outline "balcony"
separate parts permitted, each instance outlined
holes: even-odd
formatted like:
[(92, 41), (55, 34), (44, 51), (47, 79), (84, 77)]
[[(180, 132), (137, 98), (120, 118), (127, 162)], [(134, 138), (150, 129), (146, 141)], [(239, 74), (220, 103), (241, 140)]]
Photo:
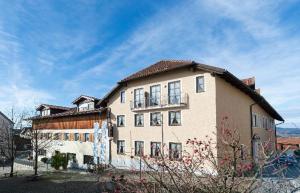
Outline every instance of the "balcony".
[(188, 94), (186, 93), (182, 93), (177, 95), (163, 96), (160, 98), (145, 98), (141, 100), (131, 101), (130, 102), (130, 107), (132, 111), (139, 111), (157, 109), (169, 108), (178, 107), (184, 107), (188, 105)]

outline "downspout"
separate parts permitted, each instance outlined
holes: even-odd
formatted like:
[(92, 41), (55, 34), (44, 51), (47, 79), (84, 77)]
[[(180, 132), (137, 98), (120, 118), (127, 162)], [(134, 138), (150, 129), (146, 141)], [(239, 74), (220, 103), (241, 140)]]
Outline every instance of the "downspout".
[(251, 157), (253, 158), (254, 153), (253, 150), (254, 152), (253, 145), (253, 115), (252, 117), (253, 110), (253, 106), (257, 104), (258, 103), (254, 103), (250, 105), (250, 129), (251, 135), (250, 133), (251, 137)]
[(275, 125), (275, 149), (277, 153), (277, 126), (282, 124), (286, 121), (281, 121), (280, 123), (276, 124)]
[(109, 165), (113, 164), (112, 163), (112, 149), (111, 151), (112, 147), (111, 149), (112, 144), (111, 144), (113, 136), (113, 131), (111, 120), (111, 110), (108, 106), (107, 110), (107, 114), (106, 112), (107, 116), (106, 115), (107, 123), (108, 130), (109, 144)]

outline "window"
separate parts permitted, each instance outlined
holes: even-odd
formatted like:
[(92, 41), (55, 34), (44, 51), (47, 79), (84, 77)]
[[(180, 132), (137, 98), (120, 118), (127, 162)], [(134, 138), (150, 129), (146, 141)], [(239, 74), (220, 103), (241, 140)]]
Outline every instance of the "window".
[(69, 140), (70, 138), (70, 134), (69, 133), (65, 133), (64, 136), (64, 140)]
[(38, 151), (38, 155), (46, 156), (46, 152), (47, 153), (45, 149), (41, 149), (39, 150)]
[(118, 140), (117, 143), (117, 154), (125, 154), (125, 141), (123, 140)]
[(161, 125), (161, 113), (160, 112), (156, 112), (154, 113), (150, 113), (150, 125), (153, 126), (157, 126)]
[(120, 94), (120, 101), (121, 103), (125, 103), (125, 91), (121, 91)]
[(118, 115), (117, 118), (117, 126), (120, 127), (124, 127), (125, 125), (125, 116), (123, 115)]
[(181, 143), (169, 143), (169, 158), (173, 160), (176, 160), (181, 159), (182, 150), (182, 146)]
[(58, 140), (60, 137), (59, 133), (55, 133), (53, 137), (54, 140)]
[(243, 160), (245, 160), (246, 155), (245, 154), (246, 150), (246, 146), (243, 144), (241, 144), (240, 149), (240, 154), (241, 152), (240, 158)]
[(144, 126), (144, 115), (142, 114), (135, 114), (135, 126), (138, 127)]
[(94, 103), (88, 103), (88, 107), (87, 105), (88, 110), (94, 110)]
[(47, 139), (51, 139), (52, 137), (52, 133), (48, 133), (47, 138)]
[(198, 76), (200, 77), (196, 77), (196, 91), (197, 93), (204, 92), (204, 77), (202, 76)]
[(47, 110), (42, 110), (42, 116), (45, 116), (50, 115), (50, 109), (45, 109)]
[(75, 133), (74, 136), (74, 140), (77, 141), (79, 140), (79, 133)]
[(181, 98), (181, 92), (180, 85), (180, 81), (176, 81), (174, 82), (170, 82), (168, 85), (168, 94), (169, 98), (168, 100), (169, 104), (180, 104)]
[(151, 86), (150, 89), (150, 106), (156, 106), (160, 105), (161, 89), (160, 85), (154, 85), (156, 86)]
[(90, 137), (89, 139), (89, 133), (84, 133), (84, 140), (85, 142), (89, 141)]
[(138, 156), (142, 156), (144, 152), (144, 142), (142, 141), (135, 141), (135, 155)]
[(169, 114), (169, 125), (175, 126), (177, 125), (181, 125), (181, 112), (179, 111), (170, 111)]
[(144, 92), (143, 88), (138, 88), (140, 89), (135, 89), (134, 92), (134, 107), (136, 108), (140, 108), (144, 106)]
[(161, 143), (159, 142), (151, 142), (151, 157), (156, 157), (160, 156), (161, 147)]
[(84, 155), (83, 158), (83, 164), (93, 164), (93, 156), (88, 155)]
[(257, 116), (257, 115), (253, 113), (252, 116), (252, 126), (254, 127), (258, 127)]

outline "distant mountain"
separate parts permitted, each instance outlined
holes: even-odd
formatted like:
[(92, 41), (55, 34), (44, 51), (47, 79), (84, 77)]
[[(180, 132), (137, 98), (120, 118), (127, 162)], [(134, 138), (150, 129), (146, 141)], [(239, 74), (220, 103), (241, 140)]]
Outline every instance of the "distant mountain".
[(291, 136), (289, 137), (300, 137), (300, 128), (284, 128), (278, 127), (277, 130), (277, 136), (287, 137)]

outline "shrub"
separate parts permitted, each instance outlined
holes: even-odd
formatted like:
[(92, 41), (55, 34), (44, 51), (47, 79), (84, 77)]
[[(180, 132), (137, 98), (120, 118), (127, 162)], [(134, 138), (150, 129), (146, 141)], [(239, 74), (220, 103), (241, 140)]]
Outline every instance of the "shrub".
[(62, 165), (63, 169), (67, 169), (68, 161), (68, 160), (65, 154), (63, 154), (57, 153), (59, 154), (55, 154), (53, 157), (52, 155), (51, 166), (54, 167), (57, 171)]
[(48, 158), (47, 157), (43, 157), (42, 159), (41, 157), (41, 161), (46, 164), (48, 162)]
[(298, 149), (299, 150), (295, 150), (294, 153), (296, 156), (300, 156), (300, 150)]
[(62, 156), (61, 159), (61, 164), (63, 168), (63, 169), (67, 169), (68, 161), (67, 157), (66, 156)]

